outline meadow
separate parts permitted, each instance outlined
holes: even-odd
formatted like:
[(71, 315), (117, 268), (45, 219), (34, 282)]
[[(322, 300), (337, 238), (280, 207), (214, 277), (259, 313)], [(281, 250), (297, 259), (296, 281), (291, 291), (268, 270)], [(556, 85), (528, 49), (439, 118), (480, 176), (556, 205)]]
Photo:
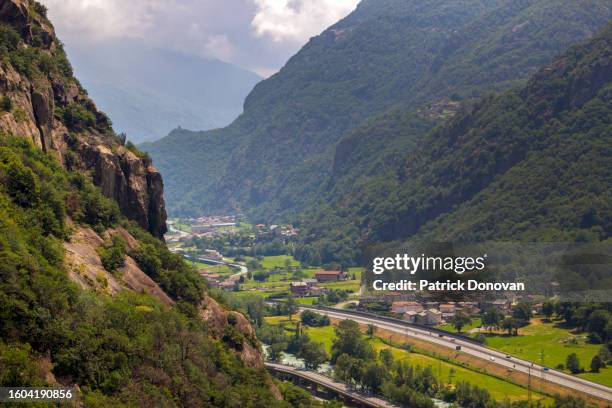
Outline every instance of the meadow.
[[(576, 334), (569, 330), (564, 328), (557, 322), (547, 322), (540, 318), (534, 318), (529, 325), (519, 329), (519, 336), (509, 336), (501, 333), (487, 334), (487, 346), (507, 353), (548, 367), (555, 368), (559, 365), (565, 365), (567, 356), (572, 353), (576, 353), (580, 361), (581, 366), (588, 372), (591, 360), (598, 352), (601, 345), (587, 343), (585, 335)], [(612, 369), (607, 368), (598, 373), (582, 373), (580, 377), (612, 387)]]

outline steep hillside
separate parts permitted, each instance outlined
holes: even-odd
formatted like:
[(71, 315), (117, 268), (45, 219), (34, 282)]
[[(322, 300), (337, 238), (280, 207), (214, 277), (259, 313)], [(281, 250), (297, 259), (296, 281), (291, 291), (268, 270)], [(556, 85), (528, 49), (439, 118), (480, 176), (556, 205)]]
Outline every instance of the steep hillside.
[[(167, 178), (169, 208), (176, 214), (191, 214), (214, 211), (245, 210), (257, 219), (273, 219), (308, 207), (321, 191), (321, 187), (332, 171), (349, 164), (336, 160), (337, 166), (333, 168), (335, 144), (348, 132), (375, 116), (399, 107), (415, 114), (408, 127), (414, 129), (393, 144), (399, 152), (409, 151), (412, 141), (419, 137), (434, 124), (450, 116), (456, 108), (456, 101), (481, 95), (485, 91), (506, 89), (525, 79), (538, 67), (572, 44), (591, 35), (610, 18), (609, 2), (596, 0), (566, 1), (533, 0), (529, 1), (494, 0), (429, 1), (364, 0), (353, 13), (310, 41), (278, 74), (260, 83), (246, 99), (244, 114), (227, 128), (205, 133), (178, 131), (161, 141), (143, 146), (155, 159)], [(341, 151), (348, 153), (360, 143), (345, 143)]]
[(115, 202), (105, 198), (83, 175), (63, 171), (57, 161), (24, 138), (1, 136), (0, 141), (0, 342), (0, 386), (78, 386), (84, 406), (234, 406), (248, 401), (260, 406), (277, 404), (264, 369), (253, 329), (242, 315), (226, 311), (205, 295), (202, 279), (182, 261), (181, 257), (170, 253), (162, 242), (122, 217)]
[(122, 39), (93, 44), (87, 46), (69, 45), (67, 51), (78, 77), (100, 108), (112, 117), (115, 131), (127, 133), (129, 140), (137, 143), (161, 138), (178, 126), (190, 129), (206, 130), (226, 126), (239, 116), (242, 111), (244, 98), (262, 78), (255, 74), (219, 60), (201, 58), (167, 50), (150, 48), (140, 42)]
[(0, 91), (2, 95), (3, 107), (0, 117), (0, 132), (26, 137), (43, 150), (52, 153), (70, 170), (90, 173), (95, 184), (100, 187), (105, 195), (116, 200), (124, 214), (155, 235), (161, 237), (165, 231), (166, 216), (163, 197), (163, 183), (160, 174), (152, 165), (150, 160), (135, 150), (127, 148), (115, 135), (107, 116), (98, 111), (72, 73), (72, 69), (50, 23), (28, 1), (13, 1), (3, 0), (0, 4), (0, 46), (2, 50), (2, 63), (0, 67)]
[[(503, 240), (563, 242), (596, 242), (609, 239), (612, 233), (611, 185), (612, 181), (612, 129), (612, 25), (608, 25), (598, 36), (582, 45), (574, 47), (551, 64), (539, 70), (524, 87), (464, 105), (454, 118), (422, 139), (411, 152), (379, 175), (359, 178), (350, 192), (340, 196), (328, 207), (308, 214), (305, 234), (310, 240), (299, 251), (303, 259), (348, 261), (359, 244), (376, 242), (427, 241), (480, 242), (490, 240)], [(348, 233), (345, 251), (337, 247), (337, 237)], [(334, 203), (342, 209), (333, 210)]]
[(0, 0), (0, 386), (68, 386), (77, 388), (81, 405), (97, 407), (142, 406), (182, 407), (219, 406), (286, 406), (264, 368), (259, 343), (249, 322), (242, 314), (226, 310), (207, 295), (202, 278), (177, 255), (171, 253), (160, 238), (166, 228), (161, 177), (146, 155), (116, 137), (106, 116), (98, 111), (74, 77), (42, 5), (31, 0)]

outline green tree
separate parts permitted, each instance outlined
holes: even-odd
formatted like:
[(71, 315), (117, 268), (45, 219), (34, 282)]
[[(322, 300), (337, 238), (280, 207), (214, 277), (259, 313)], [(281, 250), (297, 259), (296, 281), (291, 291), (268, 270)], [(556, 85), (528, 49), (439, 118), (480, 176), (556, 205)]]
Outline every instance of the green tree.
[(520, 323), (522, 322), (517, 319), (512, 317), (509, 317), (504, 319), (501, 323), (501, 327), (508, 332), (509, 335), (518, 335), (518, 328), (520, 328), (522, 324)]
[(304, 360), (305, 367), (308, 369), (315, 370), (322, 364), (329, 360), (329, 356), (325, 350), (323, 343), (310, 341), (303, 344), (298, 356)]
[(3, 96), (1, 101), (0, 102), (0, 107), (3, 111), (8, 112), (10, 112), (12, 109), (12, 105), (13, 107), (12, 101), (10, 97), (5, 95), (6, 96)]
[(483, 325), (491, 330), (493, 328), (499, 328), (500, 324), (504, 317), (502, 313), (498, 309), (494, 308), (490, 308), (483, 314), (482, 321)]
[(363, 337), (358, 325), (355, 321), (346, 319), (340, 322), (334, 329), (336, 336), (332, 344), (332, 363), (334, 363), (339, 356), (344, 353), (351, 355), (358, 359), (369, 360), (374, 358), (375, 354), (372, 347)]
[(337, 378), (342, 381), (350, 384), (350, 378), (349, 373), (350, 367), (353, 363), (353, 358), (347, 354), (343, 353), (336, 359), (334, 367), (334, 373)]
[(587, 327), (587, 331), (598, 334), (602, 339), (606, 339), (606, 333), (605, 331), (606, 327), (610, 321), (610, 313), (605, 310), (596, 310), (591, 313), (588, 319)]
[(261, 297), (257, 296), (253, 296), (245, 298), (246, 308), (247, 314), (251, 320), (257, 327), (261, 327), (265, 321), (264, 318), (266, 314), (267, 307), (264, 301)]
[(373, 324), (368, 324), (367, 329), (367, 334), (371, 340), (373, 338), (376, 332), (376, 326)]
[(301, 313), (301, 320), (303, 324), (309, 326), (314, 327), (318, 327), (327, 326), (330, 324), (330, 320), (328, 316), (317, 313), (309, 310), (306, 310)]
[(123, 267), (125, 263), (125, 259), (127, 243), (123, 237), (119, 235), (117, 235), (112, 238), (112, 244), (101, 246), (98, 250), (102, 264), (106, 270), (112, 273), (116, 272), (119, 268)]
[(570, 371), (573, 374), (577, 374), (581, 372), (580, 362), (578, 357), (576, 353), (572, 353), (567, 356), (566, 361), (566, 366)]
[(528, 324), (532, 316), (532, 308), (530, 303), (526, 302), (520, 302), (513, 308), (512, 315), (515, 319), (519, 320)]
[(282, 353), (286, 350), (287, 346), (287, 342), (275, 342), (277, 343), (272, 343), (268, 348), (268, 358), (272, 361), (276, 362), (280, 361), (282, 357)]
[(379, 353), (379, 357), (382, 362), (387, 369), (390, 369), (393, 365), (394, 360), (393, 355), (390, 349), (386, 348), (382, 348)]
[(606, 365), (599, 355), (595, 355), (592, 359), (590, 365), (591, 371), (596, 373), (600, 371), (600, 369), (605, 367)]
[(365, 367), (363, 371), (362, 383), (365, 388), (372, 392), (376, 393), (380, 392), (380, 389), (383, 383), (388, 379), (389, 375), (388, 369), (384, 366), (383, 366), (373, 361), (368, 363)]
[(293, 314), (294, 315), (299, 309), (298, 310), (298, 305), (294, 297), (290, 296), (284, 304), (284, 313), (288, 316), (290, 321), (292, 321)]
[(462, 313), (457, 313), (453, 319), (452, 323), (454, 328), (459, 332), (461, 332), (462, 328), (467, 325), (471, 324), (471, 318), (468, 316)]
[(542, 312), (545, 317), (549, 321), (554, 313), (555, 307), (554, 303), (550, 301), (547, 301), (543, 303), (542, 308)]
[(612, 360), (612, 354), (609, 349), (608, 345), (602, 345), (599, 350), (598, 354), (605, 365), (606, 364)]

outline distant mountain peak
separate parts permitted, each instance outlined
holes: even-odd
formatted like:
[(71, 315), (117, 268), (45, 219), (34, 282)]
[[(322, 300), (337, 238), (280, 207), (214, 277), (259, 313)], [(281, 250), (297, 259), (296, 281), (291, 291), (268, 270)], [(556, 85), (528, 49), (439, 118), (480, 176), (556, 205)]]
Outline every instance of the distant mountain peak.
[(67, 44), (67, 51), (74, 65), (76, 74), (100, 106), (112, 118), (116, 131), (127, 132), (128, 138), (136, 143), (161, 138), (177, 125), (200, 130), (213, 129), (227, 125), (241, 113), (244, 99), (253, 86), (262, 79), (259, 75), (223, 61), (174, 50), (148, 46), (142, 41), (121, 39), (89, 44)]

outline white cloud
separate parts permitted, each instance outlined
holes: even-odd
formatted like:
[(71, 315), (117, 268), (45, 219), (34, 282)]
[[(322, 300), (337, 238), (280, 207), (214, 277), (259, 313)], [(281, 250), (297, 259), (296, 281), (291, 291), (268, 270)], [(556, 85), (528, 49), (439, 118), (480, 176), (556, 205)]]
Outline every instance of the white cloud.
[(71, 38), (85, 41), (94, 39), (99, 40), (121, 37), (142, 37), (152, 25), (156, 14), (165, 3), (160, 0), (134, 1), (112, 0), (42, 0), (48, 6), (50, 16), (53, 22), (60, 25), (63, 33)]
[(229, 40), (228, 36), (223, 34), (224, 35), (213, 35), (209, 37), (204, 45), (204, 49), (207, 54), (221, 60), (230, 61), (235, 53), (235, 48), (231, 41)]
[(252, 25), (258, 36), (270, 36), (275, 42), (290, 41), (302, 43), (308, 39), (339, 20), (355, 9), (359, 0), (254, 0), (258, 10), (252, 21)]
[(134, 38), (142, 40), (148, 46), (170, 49), (196, 55), (217, 58), (266, 75), (277, 71), (286, 61), (309, 37), (317, 34), (353, 10), (359, 0), (39, 0), (48, 6), (50, 19), (54, 24), (61, 39), (68, 45), (88, 46), (101, 41)]

